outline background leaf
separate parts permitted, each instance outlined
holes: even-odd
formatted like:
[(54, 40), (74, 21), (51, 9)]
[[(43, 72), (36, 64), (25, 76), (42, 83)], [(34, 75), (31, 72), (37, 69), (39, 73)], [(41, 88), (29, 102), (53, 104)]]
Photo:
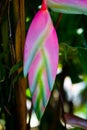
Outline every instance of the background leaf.
[(87, 49), (82, 48), (78, 48), (78, 53), (81, 64), (83, 68), (85, 74), (87, 74)]
[(21, 60), (20, 62), (16, 63), (10, 70), (9, 76), (10, 76), (16, 72), (18, 71), (18, 70), (22, 65), (23, 64)]

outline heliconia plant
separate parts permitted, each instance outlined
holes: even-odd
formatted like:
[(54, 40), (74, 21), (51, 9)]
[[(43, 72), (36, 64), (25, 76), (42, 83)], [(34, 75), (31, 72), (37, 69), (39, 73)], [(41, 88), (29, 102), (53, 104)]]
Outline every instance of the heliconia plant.
[(87, 0), (47, 0), (47, 5), (53, 10), (57, 12), (65, 13), (72, 14), (83, 14), (87, 15)]
[(58, 64), (58, 51), (59, 53), (58, 40), (57, 35), (51, 19), (50, 15), (48, 11), (47, 6), (54, 10), (55, 11), (64, 13), (81, 14), (87, 14), (87, 1), (85, 0), (43, 0), (41, 8), (36, 14), (31, 23), (27, 34), (24, 49), (24, 67), (23, 69), (25, 78), (26, 77), (28, 73), (28, 77), (29, 85), (32, 97), (33, 105), (33, 107), (35, 111), (38, 118), (39, 119), (41, 119), (43, 113), (50, 97), (53, 86), (55, 80)]
[(28, 78), (31, 94), (32, 95), (33, 107), (35, 111), (38, 118), (39, 119), (40, 119), (44, 111), (49, 99), (53, 86), (56, 75), (58, 63), (58, 53), (59, 49), (58, 44), (58, 40), (56, 32), (52, 22), (51, 18), (47, 9), (46, 2), (47, 1), (43, 0), (42, 6), (41, 8), (36, 14), (29, 28), (26, 38), (24, 50), (24, 76), (26, 77), (28, 73)]

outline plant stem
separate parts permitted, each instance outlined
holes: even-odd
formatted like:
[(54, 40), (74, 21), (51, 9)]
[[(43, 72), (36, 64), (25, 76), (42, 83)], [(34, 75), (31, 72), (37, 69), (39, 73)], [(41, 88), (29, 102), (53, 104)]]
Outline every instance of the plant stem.
[(62, 18), (63, 14), (61, 13), (60, 13), (56, 23), (55, 28), (57, 29)]
[(46, 0), (43, 0), (42, 3), (42, 7), (41, 8), (42, 10), (46, 10), (47, 8)]
[[(17, 24), (16, 28), (15, 41), (15, 46), (16, 58), (16, 62), (20, 62), (18, 61), (23, 60), (23, 52), (25, 37), (25, 2), (24, 4), (25, 0), (13, 0), (14, 8), (15, 23)], [(20, 78), (15, 86), (16, 103), (16, 112), (17, 116), (16, 114), (17, 122), (16, 120), (17, 128), (17, 129), (22, 130), (26, 130), (26, 90), (27, 82), (25, 78), (21, 78), (21, 80)], [(22, 72), (23, 67), (22, 66), (19, 70), (18, 68), (18, 72), (19, 74), (21, 70)]]
[(1, 24), (3, 16), (5, 12), (6, 6), (7, 8), (8, 0), (5, 0), (5, 2), (2, 7), (2, 9), (0, 9), (0, 24)]
[(65, 119), (66, 123), (72, 125), (72, 126), (76, 126), (85, 130), (87, 130), (87, 120), (81, 118), (70, 114), (64, 114)]

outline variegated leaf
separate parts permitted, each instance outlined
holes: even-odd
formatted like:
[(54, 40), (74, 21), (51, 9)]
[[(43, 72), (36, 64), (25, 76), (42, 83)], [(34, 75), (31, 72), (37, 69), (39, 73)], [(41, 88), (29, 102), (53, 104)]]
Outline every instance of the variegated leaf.
[(42, 7), (37, 13), (34, 18), (29, 28), (26, 39), (25, 43), (24, 52), (24, 76), (26, 76), (28, 72), (28, 78), (31, 92), (32, 96), (34, 109), (37, 115), (38, 119), (40, 119), (44, 111), (49, 99), (56, 75), (58, 63), (58, 49), (59, 51), (57, 35), (52, 23), (51, 18), (44, 2), (43, 1)]
[(55, 11), (58, 12), (66, 13), (71, 14), (69, 13), (74, 14), (83, 14), (87, 15), (87, 0), (47, 0), (47, 3), (50, 8)]

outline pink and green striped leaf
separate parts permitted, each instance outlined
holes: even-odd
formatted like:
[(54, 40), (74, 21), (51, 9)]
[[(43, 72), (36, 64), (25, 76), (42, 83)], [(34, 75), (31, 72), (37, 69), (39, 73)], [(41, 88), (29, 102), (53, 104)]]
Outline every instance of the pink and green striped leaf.
[(26, 38), (24, 50), (24, 76), (27, 76), (28, 73), (28, 79), (31, 92), (34, 109), (38, 118), (39, 119), (40, 119), (44, 111), (50, 97), (56, 75), (58, 63), (58, 51), (59, 51), (57, 35), (52, 23), (51, 18), (44, 2), (43, 1), (42, 7), (37, 13), (34, 18), (29, 28)]
[(83, 14), (87, 15), (87, 0), (47, 0), (47, 5), (53, 10), (57, 12), (66, 13), (71, 14), (69, 13), (74, 14)]

